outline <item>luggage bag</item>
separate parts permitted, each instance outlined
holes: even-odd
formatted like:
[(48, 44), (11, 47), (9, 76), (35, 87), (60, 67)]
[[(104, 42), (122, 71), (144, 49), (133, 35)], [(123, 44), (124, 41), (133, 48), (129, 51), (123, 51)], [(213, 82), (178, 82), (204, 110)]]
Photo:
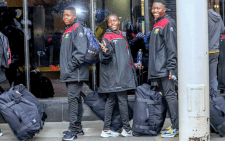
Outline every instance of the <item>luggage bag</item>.
[(211, 131), (213, 131), (219, 134), (220, 134), (221, 137), (223, 137), (225, 133), (225, 101), (223, 97), (222, 97), (218, 91), (215, 91), (212, 87), (210, 90), (210, 119)]
[(23, 85), (21, 84), (13, 87), (12, 88), (12, 89), (21, 93), (23, 97), (24, 98), (29, 101), (36, 105), (37, 108), (42, 121), (44, 122), (46, 120), (47, 116), (47, 115), (44, 111), (43, 107), (42, 106), (35, 96)]
[(144, 135), (148, 135), (155, 136), (159, 134), (163, 126), (166, 116), (166, 108), (162, 98), (162, 96), (156, 88), (151, 90), (151, 86), (147, 84), (143, 84), (143, 85), (137, 87), (135, 94), (134, 108), (133, 119), (133, 135), (135, 136)]
[(12, 130), (14, 134), (19, 141), (24, 141), (28, 139), (33, 138), (33, 136), (43, 128), (43, 121), (42, 121), (37, 109), (36, 105), (29, 101), (24, 98), (22, 94), (18, 91), (17, 91), (10, 89), (9, 91), (5, 92), (0, 95), (0, 111), (4, 118), (7, 122)]

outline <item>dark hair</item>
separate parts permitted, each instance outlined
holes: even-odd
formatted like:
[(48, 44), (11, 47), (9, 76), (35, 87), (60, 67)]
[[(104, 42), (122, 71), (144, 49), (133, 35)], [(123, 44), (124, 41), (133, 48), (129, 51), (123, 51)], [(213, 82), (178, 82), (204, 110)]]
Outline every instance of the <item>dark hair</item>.
[(207, 0), (208, 3), (211, 3), (211, 0)]
[(74, 12), (75, 16), (76, 14), (76, 9), (74, 7), (70, 6), (67, 7), (63, 10), (69, 10), (73, 12)]
[(119, 21), (119, 16), (117, 14), (113, 13), (109, 13), (107, 17), (105, 22), (106, 24), (106, 28), (109, 28), (108, 23), (108, 18), (111, 16), (116, 16)]
[(154, 2), (162, 3), (166, 8), (166, 2), (163, 0), (154, 0)]
[(108, 17), (107, 15), (107, 20), (108, 22), (108, 18), (111, 16), (116, 16), (118, 19), (119, 21), (119, 16), (117, 14), (113, 13), (109, 13)]

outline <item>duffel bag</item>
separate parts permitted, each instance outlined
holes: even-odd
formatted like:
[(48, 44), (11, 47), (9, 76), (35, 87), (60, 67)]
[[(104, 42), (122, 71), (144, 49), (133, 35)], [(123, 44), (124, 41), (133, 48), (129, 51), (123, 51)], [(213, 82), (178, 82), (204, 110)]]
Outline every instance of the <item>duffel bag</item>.
[(210, 120), (211, 130), (215, 130), (213, 131), (221, 135), (221, 137), (224, 136), (225, 132), (225, 103), (224, 99), (220, 94), (217, 90), (216, 92), (212, 87), (210, 90)]
[(145, 135), (150, 135), (155, 136), (159, 134), (163, 126), (166, 116), (166, 108), (164, 102), (163, 104), (162, 96), (157, 89), (153, 90), (152, 90), (150, 85), (146, 84), (144, 84), (142, 85), (137, 87), (136, 92), (135, 90), (135, 95), (133, 119), (133, 134), (134, 136)]
[(4, 118), (7, 122), (15, 135), (19, 141), (24, 141), (31, 138), (43, 127), (43, 123), (37, 109), (36, 105), (29, 101), (24, 98), (20, 92), (10, 89), (9, 91), (5, 92), (0, 95), (0, 111)]
[(37, 108), (40, 116), (43, 122), (46, 120), (47, 116), (47, 115), (44, 111), (43, 107), (42, 106), (35, 96), (23, 85), (21, 84), (13, 87), (12, 88), (12, 89), (21, 93), (23, 97), (24, 98), (29, 101), (36, 105)]

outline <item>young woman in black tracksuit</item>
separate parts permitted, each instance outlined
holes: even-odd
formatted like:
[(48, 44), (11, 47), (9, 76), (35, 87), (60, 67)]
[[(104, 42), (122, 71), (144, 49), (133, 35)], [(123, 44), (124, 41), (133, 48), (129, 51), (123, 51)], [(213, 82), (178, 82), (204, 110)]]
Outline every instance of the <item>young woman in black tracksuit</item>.
[(110, 129), (111, 120), (114, 106), (118, 99), (120, 114), (122, 121), (123, 126), (123, 130), (121, 134), (123, 136), (132, 136), (131, 128), (129, 124), (128, 103), (127, 90), (136, 89), (136, 78), (135, 69), (133, 61), (128, 44), (126, 40), (122, 35), (122, 33), (119, 29), (119, 24), (120, 22), (118, 18), (115, 14), (110, 14), (107, 19), (108, 27), (109, 27), (103, 37), (102, 43), (99, 44), (102, 48), (99, 56), (100, 58), (100, 86), (98, 92), (101, 93), (107, 93), (108, 95), (107, 101), (105, 107), (105, 113), (104, 126), (103, 130), (101, 134), (102, 137), (119, 136), (119, 133), (111, 130)]

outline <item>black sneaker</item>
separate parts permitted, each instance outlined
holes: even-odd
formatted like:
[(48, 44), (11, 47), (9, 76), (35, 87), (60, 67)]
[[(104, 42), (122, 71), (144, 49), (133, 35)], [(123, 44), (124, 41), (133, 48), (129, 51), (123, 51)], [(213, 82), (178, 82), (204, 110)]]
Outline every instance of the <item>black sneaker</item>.
[(76, 132), (74, 132), (69, 130), (66, 132), (67, 133), (63, 135), (65, 136), (61, 139), (64, 141), (71, 141), (77, 138)]
[(77, 128), (76, 134), (79, 135), (84, 135), (84, 133), (82, 129), (83, 128)]
[[(81, 129), (77, 128), (76, 130), (76, 134), (79, 135), (84, 135), (84, 133), (82, 129), (81, 127)], [(67, 132), (70, 130), (66, 131), (63, 132), (64, 135), (68, 133)]]

